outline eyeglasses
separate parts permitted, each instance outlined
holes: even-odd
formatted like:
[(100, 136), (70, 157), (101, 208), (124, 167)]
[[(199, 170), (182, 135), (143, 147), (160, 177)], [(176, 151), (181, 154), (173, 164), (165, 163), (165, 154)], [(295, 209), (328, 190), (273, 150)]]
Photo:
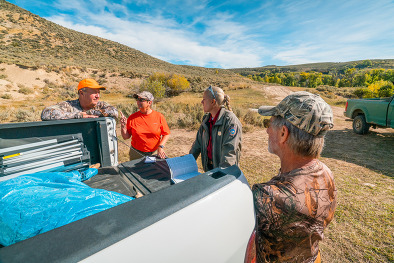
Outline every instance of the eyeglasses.
[(136, 101), (142, 102), (147, 101), (149, 100), (142, 98), (136, 98)]
[(213, 97), (216, 101), (216, 97), (212, 88), (212, 86), (209, 86), (208, 90), (210, 91), (213, 96)]

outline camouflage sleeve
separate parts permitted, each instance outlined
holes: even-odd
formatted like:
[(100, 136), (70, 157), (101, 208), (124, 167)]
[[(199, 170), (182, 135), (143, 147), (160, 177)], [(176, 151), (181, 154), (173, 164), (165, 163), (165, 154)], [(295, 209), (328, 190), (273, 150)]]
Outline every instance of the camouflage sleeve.
[(118, 112), (116, 108), (112, 106), (105, 102), (101, 101), (100, 100), (94, 109), (90, 110), (89, 109), (86, 113), (90, 115), (94, 115), (102, 117), (109, 117), (118, 118)]
[(300, 220), (300, 215), (297, 210), (298, 204), (298, 197), (295, 195), (296, 191), (290, 182), (278, 182), (275, 184), (257, 184), (252, 187), (254, 202), (257, 220), (258, 228), (265, 231), (273, 231), (277, 230), (281, 231), (296, 220)]
[(43, 110), (41, 114), (41, 118), (43, 121), (48, 120), (58, 120), (71, 119), (75, 119), (82, 118), (82, 116), (81, 111), (79, 111), (75, 109), (67, 102), (62, 102), (55, 105), (47, 107)]
[(257, 221), (258, 228), (265, 231), (269, 230), (270, 226), (277, 223), (277, 218), (276, 214), (274, 210), (276, 209), (275, 202), (274, 193), (271, 187), (263, 184), (257, 184), (253, 185), (252, 189), (254, 201), (254, 205), (256, 213)]

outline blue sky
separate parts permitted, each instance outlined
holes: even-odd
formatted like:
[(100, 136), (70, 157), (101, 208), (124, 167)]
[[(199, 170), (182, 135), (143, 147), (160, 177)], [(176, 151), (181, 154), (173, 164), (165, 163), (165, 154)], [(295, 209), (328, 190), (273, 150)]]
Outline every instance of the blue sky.
[(7, 0), (33, 13), (65, 27), (118, 42), (170, 63), (222, 68), (256, 67), (270, 65), (290, 65), (319, 62), (340, 62), (369, 59), (394, 59), (394, 0), (327, 0), (283, 1), (279, 0), (261, 1), (252, 0), (246, 1), (169, 0), (165, 1), (139, 0)]

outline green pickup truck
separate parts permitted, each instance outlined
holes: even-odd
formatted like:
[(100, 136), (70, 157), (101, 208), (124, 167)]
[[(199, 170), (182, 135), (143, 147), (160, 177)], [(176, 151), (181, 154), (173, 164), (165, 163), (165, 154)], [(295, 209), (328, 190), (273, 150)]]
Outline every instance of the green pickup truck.
[(349, 118), (353, 119), (353, 131), (358, 134), (366, 134), (371, 126), (374, 128), (378, 127), (387, 128), (389, 127), (394, 128), (394, 96), (387, 98), (360, 99), (349, 99), (346, 104), (344, 115)]

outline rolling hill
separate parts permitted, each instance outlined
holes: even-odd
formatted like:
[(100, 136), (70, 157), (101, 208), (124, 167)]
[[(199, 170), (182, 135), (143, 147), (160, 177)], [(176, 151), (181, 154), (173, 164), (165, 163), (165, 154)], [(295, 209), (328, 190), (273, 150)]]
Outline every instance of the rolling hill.
[(225, 81), (234, 78), (238, 78), (237, 74), (228, 70), (176, 65), (160, 60), (137, 50), (113, 41), (71, 30), (44, 19), (4, 0), (0, 0), (0, 63), (15, 64), (21, 67), (36, 69), (41, 68), (51, 71), (66, 67), (78, 67), (82, 69), (91, 68), (106, 72), (119, 72), (129, 77), (143, 77), (155, 72), (173, 73), (182, 74), (192, 81), (197, 77), (197, 82), (207, 78), (212, 82)]

